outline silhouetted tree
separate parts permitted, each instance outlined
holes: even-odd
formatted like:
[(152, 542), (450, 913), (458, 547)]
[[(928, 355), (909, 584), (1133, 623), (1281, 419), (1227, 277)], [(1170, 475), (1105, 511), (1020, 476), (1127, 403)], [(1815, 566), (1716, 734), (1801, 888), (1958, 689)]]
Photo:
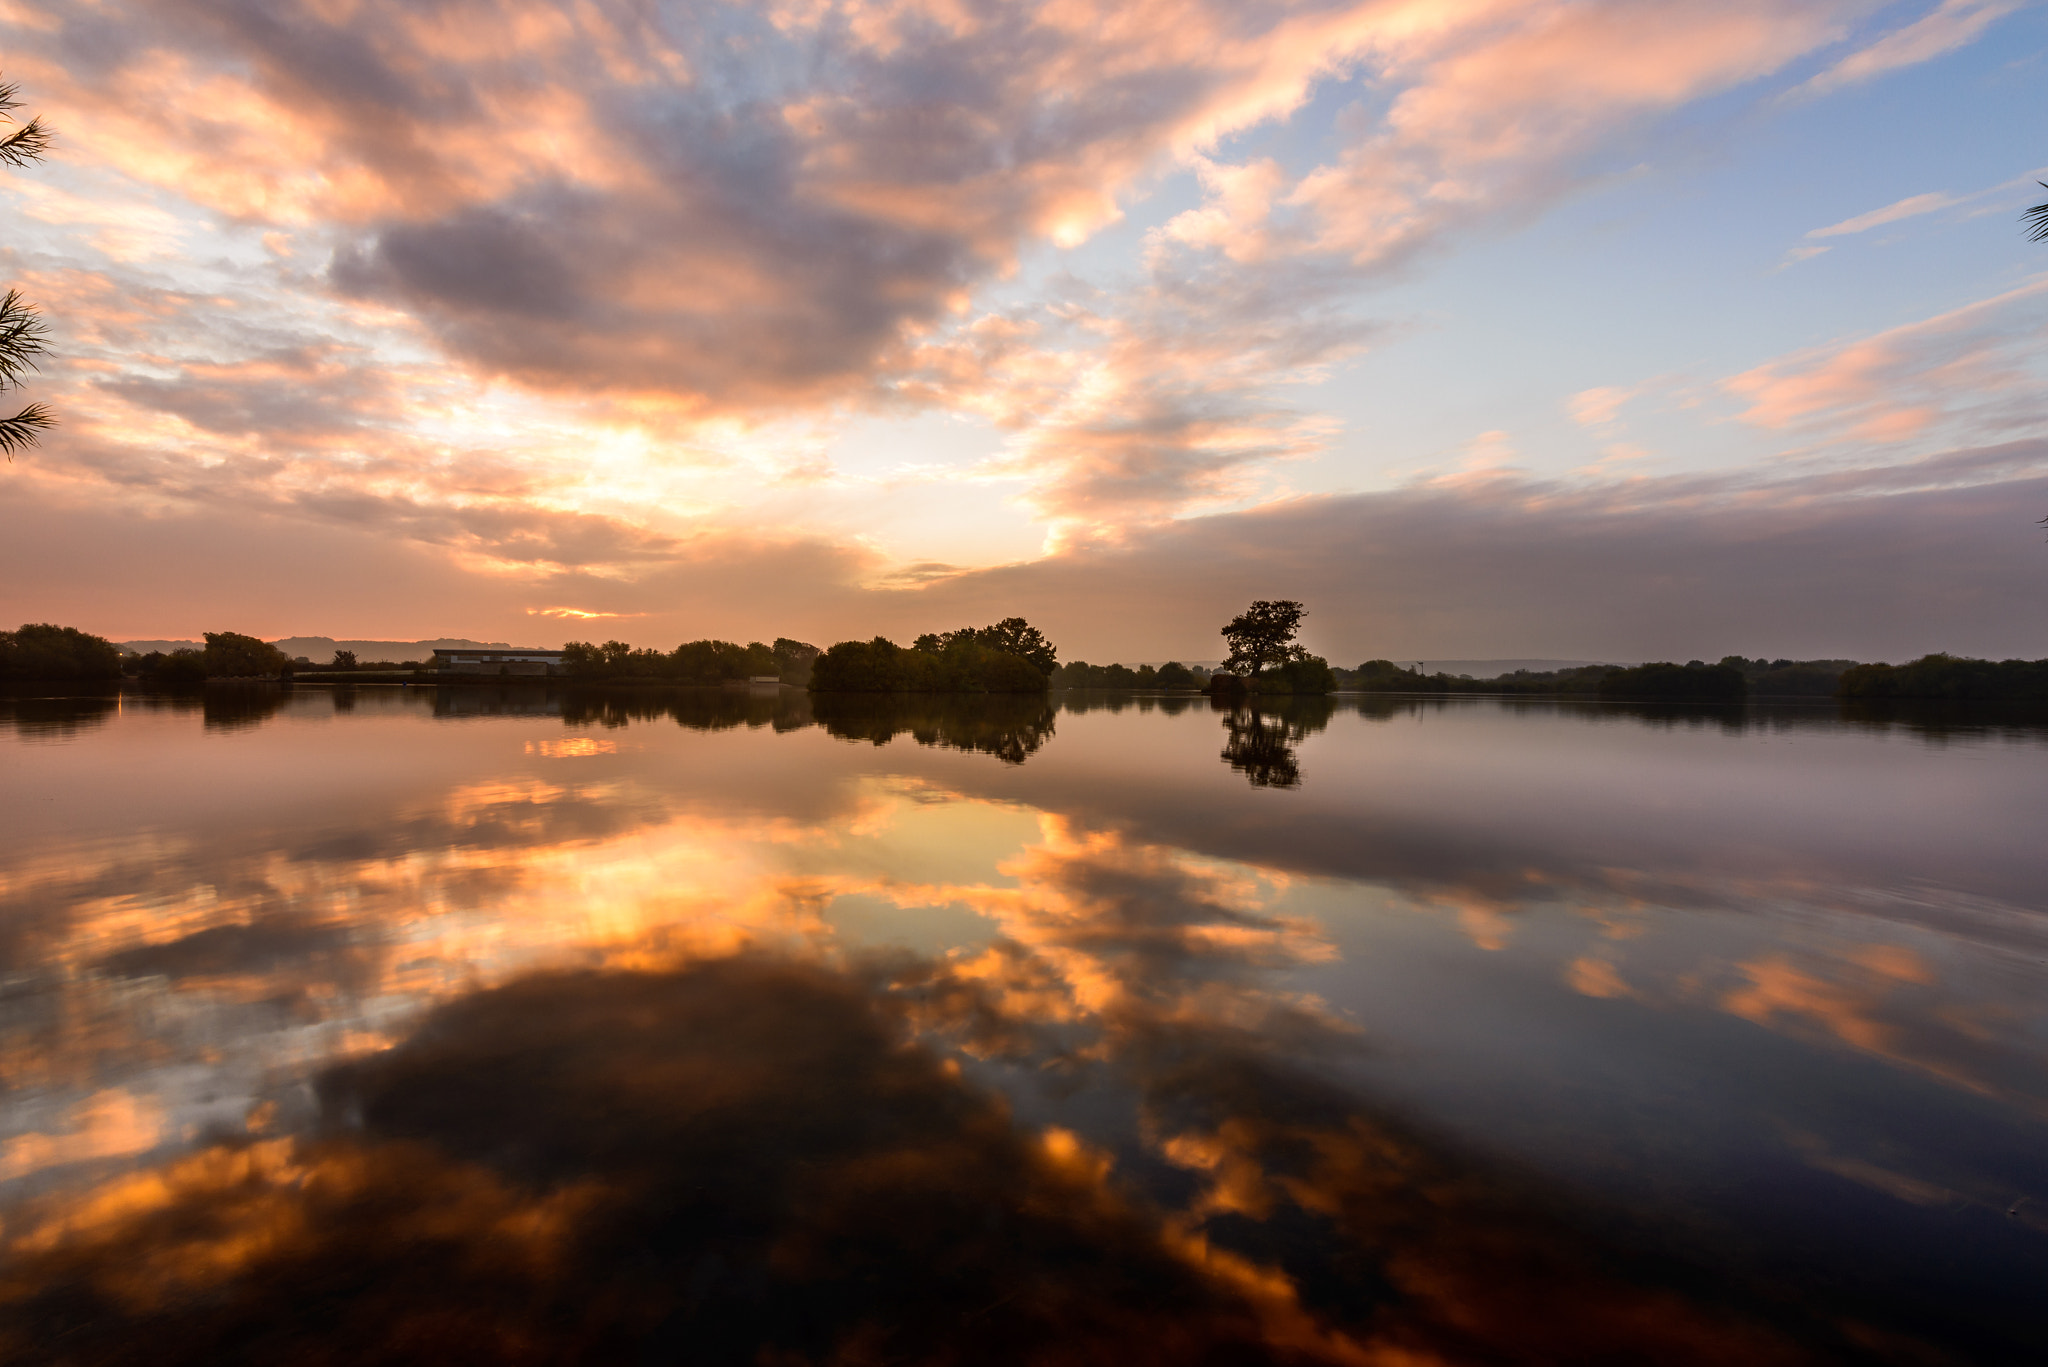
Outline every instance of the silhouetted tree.
[(105, 639), (73, 628), (46, 624), (24, 624), (16, 631), (0, 633), (0, 676), (33, 679), (113, 679), (121, 673), (120, 650)]
[(330, 667), (335, 670), (352, 671), (357, 667), (357, 657), (354, 651), (337, 649), (334, 654)]
[(1222, 668), (1232, 674), (1246, 673), (1255, 678), (1267, 668), (1308, 658), (1306, 650), (1294, 642), (1301, 619), (1307, 614), (1301, 603), (1291, 600), (1259, 600), (1220, 630), (1232, 652)]
[[(2048, 202), (2030, 208), (2023, 213), (2022, 220), (2028, 231), (2028, 240), (2036, 242), (2048, 241)], [(2048, 182), (2036, 182), (2044, 187), (2048, 189)]]
[(961, 642), (977, 643), (990, 649), (1024, 659), (1043, 675), (1051, 676), (1058, 667), (1057, 649), (1022, 617), (1011, 617), (982, 628), (964, 627), (951, 632), (921, 634), (915, 638), (910, 649), (927, 654), (941, 654)]
[[(11, 287), (0, 300), (0, 390), (19, 388), (28, 372), (37, 369), (36, 358), (47, 352), (47, 328), (36, 309)], [(55, 416), (42, 403), (30, 403), (12, 416), (0, 417), (0, 448), (11, 461), (16, 451), (35, 445), (41, 431), (55, 425)], [(19, 167), (41, 159), (50, 144), (49, 133), (38, 116), (0, 138), (0, 163)], [(0, 82), (0, 122), (13, 123), (12, 112), (21, 107), (16, 86)]]
[(251, 677), (275, 674), (290, 663), (289, 657), (276, 647), (257, 638), (233, 632), (203, 633), (206, 644), (203, 656), (204, 670), (209, 677)]
[(981, 629), (978, 636), (981, 643), (996, 650), (1023, 658), (1041, 673), (1050, 675), (1057, 666), (1057, 650), (1040, 632), (1021, 617), (1010, 617)]

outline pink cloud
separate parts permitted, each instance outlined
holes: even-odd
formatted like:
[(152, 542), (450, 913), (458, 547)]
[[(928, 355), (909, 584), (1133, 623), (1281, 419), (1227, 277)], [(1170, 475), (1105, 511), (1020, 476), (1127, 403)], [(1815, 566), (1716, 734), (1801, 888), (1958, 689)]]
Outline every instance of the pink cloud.
[(1896, 70), (1934, 59), (1974, 41), (1988, 25), (2022, 7), (2024, 0), (1946, 0), (1914, 22), (1848, 55), (1802, 86), (1800, 93), (1822, 94)]
[(2029, 371), (2048, 323), (2042, 304), (2048, 280), (2039, 281), (1937, 316), (1865, 337), (1780, 358), (1722, 381), (1722, 390), (1746, 404), (1739, 417), (1762, 428), (1809, 433), (1823, 440), (1900, 441), (1919, 436), (1943, 422), (1968, 423), (1978, 439), (1992, 439), (2040, 425), (2033, 399), (2037, 383)]

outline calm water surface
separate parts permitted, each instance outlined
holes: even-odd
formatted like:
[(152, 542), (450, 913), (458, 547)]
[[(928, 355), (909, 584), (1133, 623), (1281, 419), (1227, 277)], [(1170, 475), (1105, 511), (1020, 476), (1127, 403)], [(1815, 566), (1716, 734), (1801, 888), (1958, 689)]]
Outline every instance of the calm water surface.
[(701, 692), (596, 694), (366, 688), (0, 701), (0, 1357), (43, 1362), (2040, 1362), (2048, 1340), (2048, 727), (2014, 717), (1841, 715), (1832, 706), (1686, 712), (1479, 700), (1319, 699), (1261, 715), (1163, 699), (883, 700)]

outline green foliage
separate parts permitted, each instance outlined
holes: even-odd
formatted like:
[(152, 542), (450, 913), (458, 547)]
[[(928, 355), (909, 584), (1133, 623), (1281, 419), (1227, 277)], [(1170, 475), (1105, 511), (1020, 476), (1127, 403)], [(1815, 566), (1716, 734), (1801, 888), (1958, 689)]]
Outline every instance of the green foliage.
[(1862, 699), (1909, 698), (2010, 701), (2048, 701), (2048, 660), (2029, 661), (2014, 659), (1996, 662), (1933, 653), (1900, 667), (1881, 663), (1858, 665), (1842, 673), (1836, 693), (1840, 697)]
[(1266, 670), (1306, 657), (1306, 651), (1294, 642), (1300, 622), (1307, 613), (1300, 602), (1292, 600), (1257, 600), (1245, 611), (1220, 630), (1231, 652), (1222, 668), (1224, 672), (1256, 679)]
[(0, 632), (0, 678), (62, 680), (95, 680), (119, 678), (122, 668), (120, 650), (106, 639), (71, 628), (47, 624), (24, 624), (14, 632)]
[(1013, 693), (1044, 692), (1049, 680), (1026, 658), (986, 646), (974, 632), (948, 633), (938, 648), (899, 647), (881, 635), (868, 642), (841, 642), (828, 649), (813, 663), (810, 688), (815, 692), (924, 692)]
[(203, 633), (206, 644), (203, 654), (204, 668), (208, 677), (254, 677), (275, 675), (290, 665), (290, 658), (276, 647), (257, 638), (232, 632)]
[(1613, 670), (1600, 680), (1597, 691), (1602, 698), (1708, 701), (1741, 701), (1748, 695), (1747, 681), (1742, 671), (1728, 664), (1707, 665), (1698, 660), (1682, 665), (1666, 662), (1649, 663), (1631, 668)]

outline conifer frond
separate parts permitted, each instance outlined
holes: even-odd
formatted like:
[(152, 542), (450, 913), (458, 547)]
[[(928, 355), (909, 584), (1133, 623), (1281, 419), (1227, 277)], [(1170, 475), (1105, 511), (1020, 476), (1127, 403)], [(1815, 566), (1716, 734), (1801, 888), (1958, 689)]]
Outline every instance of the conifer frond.
[(22, 166), (41, 159), (51, 145), (51, 135), (39, 115), (0, 140), (0, 162), (13, 166)]
[(9, 288), (0, 300), (0, 389), (18, 387), (27, 372), (37, 369), (36, 358), (47, 352), (47, 326), (34, 306), (23, 299), (17, 289)]
[(13, 416), (0, 419), (0, 452), (4, 452), (11, 463), (16, 452), (36, 445), (41, 432), (57, 425), (57, 420), (52, 412), (42, 403), (31, 403)]
[[(2048, 241), (2048, 202), (2027, 209), (2022, 215), (2022, 222), (2028, 230), (2028, 240), (2035, 242)], [(2047, 189), (2048, 182), (2037, 182)]]

